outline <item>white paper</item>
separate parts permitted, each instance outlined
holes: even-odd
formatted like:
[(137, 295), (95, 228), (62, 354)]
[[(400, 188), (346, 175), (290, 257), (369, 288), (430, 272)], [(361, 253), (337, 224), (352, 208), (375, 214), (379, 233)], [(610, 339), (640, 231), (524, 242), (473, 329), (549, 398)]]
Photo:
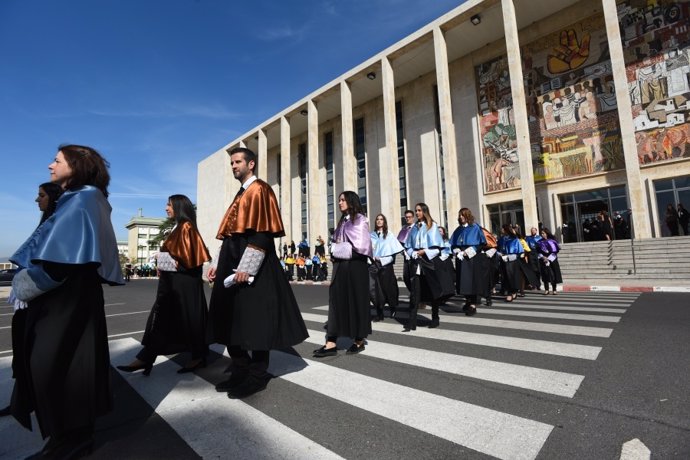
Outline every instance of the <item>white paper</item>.
[(469, 246), (471, 247), (466, 248), (464, 252), (465, 252), (465, 256), (469, 259), (470, 259), (476, 255), (476, 251), (473, 246)]
[[(235, 281), (235, 274), (232, 274), (226, 278), (223, 282), (224, 286), (228, 288), (236, 284)], [(248, 280), (248, 284), (252, 284), (255, 278), (254, 276), (250, 276)]]

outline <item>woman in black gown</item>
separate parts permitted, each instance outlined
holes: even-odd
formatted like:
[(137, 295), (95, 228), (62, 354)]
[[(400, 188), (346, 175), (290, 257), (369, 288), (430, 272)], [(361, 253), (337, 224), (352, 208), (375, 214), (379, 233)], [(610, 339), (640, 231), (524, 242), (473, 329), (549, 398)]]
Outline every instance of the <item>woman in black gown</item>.
[(209, 253), (196, 227), (196, 215), (194, 207), (189, 198), (183, 195), (171, 195), (166, 206), (167, 216), (175, 220), (175, 226), (161, 247), (158, 262), (158, 267), (160, 274), (156, 298), (148, 319), (142, 343), (144, 347), (133, 362), (125, 366), (121, 365), (116, 368), (126, 372), (142, 370), (144, 375), (149, 375), (157, 356), (189, 351), (192, 355), (191, 360), (186, 366), (178, 370), (178, 373), (187, 373), (204, 366), (208, 348), (205, 337), (207, 317), (207, 305), (203, 288), (202, 271), (203, 263), (211, 259)]
[(23, 339), (22, 371), (27, 379), (16, 381), (11, 406), (13, 416), (27, 428), (31, 429), (30, 411), (34, 411), (43, 437), (51, 438), (33, 458), (76, 458), (91, 451), (96, 417), (111, 411), (112, 395), (110, 384), (109, 354), (102, 284), (124, 284), (118, 256), (117, 244), (110, 217), (111, 208), (107, 200), (110, 179), (107, 161), (95, 150), (87, 146), (61, 145), (54, 160), (49, 166), (51, 181), (60, 185), (65, 191), (58, 201), (56, 210), (9, 259), (22, 268), (14, 277), (12, 291), (18, 301), (28, 303)]

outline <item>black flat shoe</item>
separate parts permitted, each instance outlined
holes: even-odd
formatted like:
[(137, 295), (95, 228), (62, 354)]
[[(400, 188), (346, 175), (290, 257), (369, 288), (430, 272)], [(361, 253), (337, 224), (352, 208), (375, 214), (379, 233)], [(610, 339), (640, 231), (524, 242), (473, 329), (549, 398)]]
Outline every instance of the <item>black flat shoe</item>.
[(228, 398), (233, 399), (242, 399), (264, 390), (267, 386), (269, 379), (264, 379), (250, 376), (244, 380), (244, 382), (228, 391)]
[(149, 376), (151, 372), (153, 364), (146, 363), (143, 365), (138, 366), (124, 365), (119, 365), (115, 367), (122, 371), (132, 373), (130, 372), (135, 372), (139, 370), (143, 370), (143, 376)]
[(358, 345), (354, 342), (348, 349), (345, 354), (357, 354), (365, 350), (365, 346), (364, 343)]
[(416, 325), (415, 327), (411, 327), (405, 326), (402, 332), (406, 332), (415, 331), (416, 329)]
[(466, 316), (474, 316), (477, 312), (477, 308), (474, 306), (472, 305), (471, 304), (465, 312)]
[(221, 392), (228, 392), (242, 384), (246, 380), (248, 376), (247, 372), (243, 373), (234, 372), (228, 380), (221, 382), (215, 386), (216, 391)]
[(435, 328), (439, 327), (440, 322), (437, 318), (436, 320), (433, 320), (429, 323), (428, 328)]
[(326, 346), (325, 345), (320, 348), (316, 350), (314, 350), (313, 355), (313, 357), (318, 358), (332, 356), (336, 356), (337, 354), (337, 347), (326, 348)]
[(201, 368), (205, 368), (207, 364), (205, 359), (202, 359), (197, 361), (197, 363), (192, 366), (186, 366), (182, 368), (180, 368), (177, 372), (178, 374), (182, 374), (194, 372), (196, 370)]

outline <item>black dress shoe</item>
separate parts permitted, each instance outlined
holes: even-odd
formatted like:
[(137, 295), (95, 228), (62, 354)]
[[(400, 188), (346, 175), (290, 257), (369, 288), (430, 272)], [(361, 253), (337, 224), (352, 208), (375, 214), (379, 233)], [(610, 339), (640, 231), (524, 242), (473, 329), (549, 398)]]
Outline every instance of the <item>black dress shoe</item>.
[(316, 350), (314, 350), (313, 355), (313, 357), (318, 358), (332, 356), (336, 356), (337, 354), (337, 347), (328, 348), (327, 349), (325, 345), (320, 348)]
[(348, 349), (345, 354), (357, 354), (365, 350), (365, 346), (364, 343), (358, 345), (354, 342)]
[(242, 373), (238, 372), (233, 372), (231, 376), (228, 380), (221, 382), (215, 386), (216, 391), (221, 392), (227, 392), (237, 387), (243, 383), (247, 379), (248, 375), (246, 372)]
[(194, 372), (196, 370), (201, 368), (205, 368), (207, 364), (206, 359), (202, 359), (197, 361), (197, 363), (192, 366), (186, 366), (182, 368), (180, 368), (177, 372), (178, 374), (182, 374)]
[(440, 323), (439, 319), (432, 319), (428, 326), (428, 328), (436, 328), (438, 327)]
[(471, 304), (465, 312), (466, 316), (473, 316), (477, 313), (477, 309), (476, 306), (472, 305)]
[(115, 366), (120, 370), (126, 372), (135, 372), (139, 370), (143, 370), (143, 376), (149, 376), (151, 372), (153, 364), (151, 363), (146, 363), (139, 366), (121, 365)]
[(11, 407), (9, 406), (6, 407), (0, 410), (0, 417), (7, 416), (11, 415)]
[(414, 331), (416, 330), (416, 326), (411, 327), (407, 326), (405, 326), (402, 332), (407, 332)]
[(231, 399), (241, 399), (247, 397), (264, 390), (267, 386), (268, 382), (271, 378), (259, 378), (250, 375), (245, 379), (243, 383), (228, 391), (228, 397)]

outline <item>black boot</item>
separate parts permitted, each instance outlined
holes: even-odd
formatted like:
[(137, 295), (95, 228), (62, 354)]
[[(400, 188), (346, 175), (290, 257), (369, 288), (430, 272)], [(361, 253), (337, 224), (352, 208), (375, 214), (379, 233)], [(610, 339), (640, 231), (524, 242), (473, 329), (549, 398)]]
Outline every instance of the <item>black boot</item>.
[(374, 320), (375, 322), (382, 321), (384, 320), (384, 316), (382, 307), (378, 306), (377, 305), (376, 310), (377, 314)]

